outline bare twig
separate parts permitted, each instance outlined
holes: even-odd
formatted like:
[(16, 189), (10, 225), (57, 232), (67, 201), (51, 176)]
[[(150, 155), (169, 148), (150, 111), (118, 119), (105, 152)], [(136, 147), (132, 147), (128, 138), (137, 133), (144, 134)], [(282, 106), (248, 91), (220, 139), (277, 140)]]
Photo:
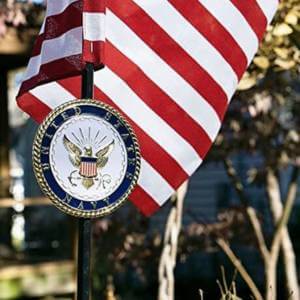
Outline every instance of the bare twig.
[(235, 294), (236, 294), (236, 290), (235, 292), (236, 288), (235, 283), (237, 275), (237, 271), (235, 268), (234, 272), (231, 282), (229, 289), (230, 290), (232, 289)]
[(270, 255), (270, 254), (265, 241), (262, 230), (261, 225), (257, 216), (256, 211), (250, 206), (246, 208), (246, 211), (248, 216), (254, 232), (256, 237), (259, 250), (263, 260), (268, 260)]
[(219, 237), (216, 241), (217, 243), (227, 256), (230, 260), (248, 286), (256, 300), (263, 300), (263, 298), (256, 285), (245, 268), (242, 264), (240, 260), (238, 259), (224, 239), (220, 238)]
[(220, 281), (218, 280), (216, 280), (216, 282), (220, 290), (220, 292), (222, 296), (223, 299), (224, 296), (222, 295), (225, 295), (225, 290), (224, 292), (223, 287)]
[(222, 279), (224, 288), (225, 288), (225, 293), (228, 293), (229, 292), (228, 285), (227, 286), (225, 271), (224, 266), (221, 266)]

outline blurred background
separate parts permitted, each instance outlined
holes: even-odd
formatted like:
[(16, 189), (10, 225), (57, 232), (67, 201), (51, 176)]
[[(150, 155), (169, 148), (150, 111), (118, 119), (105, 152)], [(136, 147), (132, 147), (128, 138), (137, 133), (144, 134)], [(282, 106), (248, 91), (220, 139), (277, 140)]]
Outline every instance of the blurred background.
[[(231, 104), (222, 129), (206, 161), (196, 173), (160, 211), (151, 218), (143, 217), (129, 202), (110, 217), (95, 220), (93, 226), (92, 281), (93, 299), (117, 300), (154, 299), (162, 300), (185, 299), (286, 299), (299, 300), (300, 248), (300, 194), (299, 190), (300, 142), (300, 82), (299, 78), (300, 46), (300, 0), (282, 0), (276, 17), (270, 26), (258, 53), (242, 80)], [(35, 180), (31, 163), (31, 148), (37, 125), (16, 107), (15, 97), (28, 61), (33, 43), (43, 20), (45, 5), (43, 1), (26, 1), (0, 0), (0, 300), (17, 299), (74, 299), (75, 295), (77, 220), (61, 213), (43, 196)]]

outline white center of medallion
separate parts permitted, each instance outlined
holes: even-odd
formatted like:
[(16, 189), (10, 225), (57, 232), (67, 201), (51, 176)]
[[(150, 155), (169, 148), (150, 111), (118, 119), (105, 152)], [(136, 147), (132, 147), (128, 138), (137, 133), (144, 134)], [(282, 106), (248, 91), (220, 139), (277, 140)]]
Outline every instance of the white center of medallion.
[(117, 131), (111, 124), (104, 120), (90, 115), (80, 115), (72, 118), (64, 123), (56, 132), (52, 140), (50, 148), (50, 159), (51, 169), (58, 184), (67, 192), (72, 196), (78, 199), (86, 201), (94, 201), (104, 199), (109, 196), (119, 187), (125, 176), (127, 164), (127, 158), (126, 147), (120, 135)]

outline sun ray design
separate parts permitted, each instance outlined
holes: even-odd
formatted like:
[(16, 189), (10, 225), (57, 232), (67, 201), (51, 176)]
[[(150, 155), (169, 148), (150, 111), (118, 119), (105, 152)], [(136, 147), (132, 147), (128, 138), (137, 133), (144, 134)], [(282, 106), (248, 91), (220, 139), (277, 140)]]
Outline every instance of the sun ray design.
[(76, 135), (72, 132), (72, 135), (81, 146), (83, 146), (82, 143)]
[(85, 137), (84, 136), (81, 128), (79, 128), (80, 133), (81, 137), (82, 144), (85, 144)]
[(96, 140), (100, 132), (100, 130), (98, 130), (94, 138), (94, 140)]
[(95, 148), (98, 148), (107, 137), (108, 136), (104, 136), (101, 140), (98, 141), (94, 144)]

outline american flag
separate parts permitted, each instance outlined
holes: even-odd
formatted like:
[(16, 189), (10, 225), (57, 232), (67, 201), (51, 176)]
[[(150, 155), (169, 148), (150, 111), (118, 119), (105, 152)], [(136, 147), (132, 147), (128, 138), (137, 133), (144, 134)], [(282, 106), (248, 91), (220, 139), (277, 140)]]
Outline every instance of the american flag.
[(69, 0), (49, 0), (45, 20), (40, 34), (36, 42), (18, 98), (18, 105), (40, 123), (51, 110), (64, 102), (80, 97), (80, 73), (86, 61), (94, 63), (96, 70), (103, 63), (105, 68), (95, 72), (95, 98), (104, 101), (119, 110), (128, 120), (138, 136), (142, 157), (141, 175), (137, 186), (130, 197), (132, 202), (146, 215), (150, 215), (163, 205), (179, 186), (198, 168), (212, 144), (220, 128), (223, 117), (240, 78), (251, 61), (267, 26), (276, 11), (279, 0), (109, 0), (105, 1)]

